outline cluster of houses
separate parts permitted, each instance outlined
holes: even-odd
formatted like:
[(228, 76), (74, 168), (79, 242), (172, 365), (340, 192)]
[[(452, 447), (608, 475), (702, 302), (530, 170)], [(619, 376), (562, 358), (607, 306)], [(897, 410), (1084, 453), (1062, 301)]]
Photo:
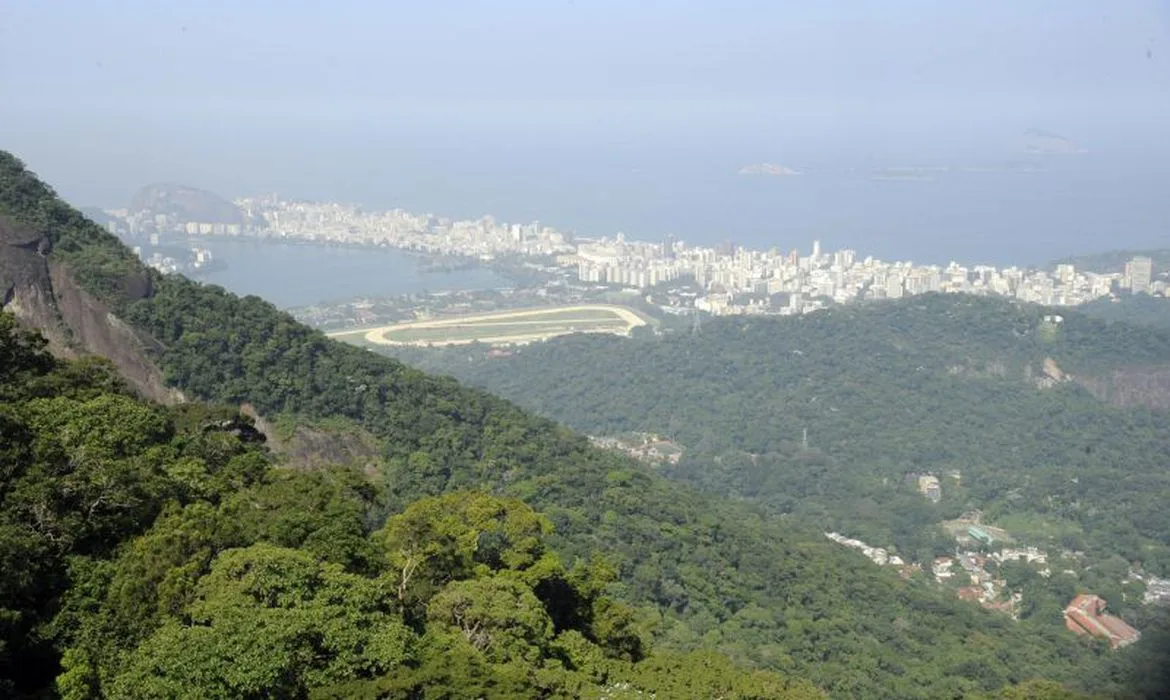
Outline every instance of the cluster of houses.
[[(962, 547), (977, 547), (983, 551), (956, 550), (954, 556), (939, 556), (930, 563), (930, 573), (938, 584), (953, 589), (959, 599), (979, 604), (986, 609), (1002, 612), (1017, 620), (1023, 593), (1010, 591), (1005, 580), (989, 572), (986, 567), (990, 561), (995, 572), (1004, 563), (1017, 562), (1033, 565), (1039, 575), (1047, 578), (1052, 575), (1048, 553), (1034, 546), (1010, 547), (1004, 546), (990, 552), (991, 546), (1006, 536), (1001, 530), (980, 524), (980, 514), (972, 513), (945, 525)], [(1106, 601), (1096, 594), (1078, 594), (1063, 611), (1066, 627), (1073, 632), (1106, 640), (1114, 650), (1138, 641), (1140, 632), (1115, 615), (1106, 614)], [(826, 537), (842, 545), (857, 550), (878, 565), (898, 567), (906, 578), (923, 568), (917, 563), (909, 562), (881, 547), (875, 547), (836, 532), (826, 532)], [(1170, 605), (1170, 579), (1163, 579), (1137, 571), (1131, 571), (1128, 578), (1145, 584), (1143, 603)], [(906, 477), (916, 480), (925, 497), (930, 498), (936, 491), (938, 480), (934, 475), (911, 474)], [(1068, 559), (1083, 558), (1082, 552), (1064, 551), (1062, 557)], [(1064, 570), (1068, 574), (1076, 574), (1071, 570)]]
[(652, 464), (678, 464), (684, 452), (680, 446), (664, 437), (659, 435), (648, 433), (629, 433), (618, 437), (599, 437), (591, 436), (590, 441), (596, 446), (620, 451), (638, 460)]
[(1164, 579), (1151, 576), (1147, 576), (1144, 580), (1146, 587), (1143, 599), (1143, 604), (1151, 604), (1170, 605), (1170, 579)]
[(906, 562), (903, 558), (895, 554), (891, 554), (888, 550), (878, 547), (872, 547), (860, 540), (848, 538), (836, 532), (825, 532), (825, 536), (831, 540), (847, 547), (857, 550), (876, 564), (880, 566), (891, 566), (899, 568), (901, 574), (907, 578), (915, 572), (921, 570), (919, 564)]
[(1170, 606), (1170, 579), (1159, 578), (1143, 572), (1139, 567), (1130, 571), (1126, 578), (1126, 582), (1140, 582), (1144, 585), (1143, 604), (1149, 605), (1153, 604), (1165, 606)]
[[(985, 608), (1004, 613), (1016, 618), (1018, 605), (1022, 598), (1020, 592), (1009, 593), (1005, 598), (1006, 581), (995, 577), (985, 570), (986, 563), (990, 560), (1001, 562), (1015, 557), (1003, 557), (1002, 551), (990, 556), (974, 552), (960, 552), (954, 557), (940, 557), (935, 559), (931, 567), (931, 571), (938, 584), (949, 584), (955, 581), (962, 581), (965, 576), (969, 585), (960, 586), (956, 591), (956, 595), (962, 600), (977, 602)], [(955, 570), (956, 563), (959, 570)]]
[[(930, 572), (939, 585), (952, 586), (962, 582), (955, 590), (957, 597), (1018, 619), (1018, 611), (1022, 593), (1008, 591), (1006, 581), (989, 573), (985, 567), (989, 561), (998, 564), (1018, 561), (1045, 567), (1037, 572), (1046, 577), (1051, 575), (1046, 552), (1032, 546), (1018, 548), (1004, 548), (989, 554), (960, 550), (953, 556), (938, 557), (931, 563)], [(1097, 595), (1082, 594), (1075, 597), (1064, 610), (1065, 626), (1074, 633), (1106, 639), (1113, 650), (1131, 644), (1140, 638), (1140, 632), (1116, 616), (1107, 614), (1105, 601)], [(825, 536), (840, 544), (858, 550), (876, 564), (896, 566), (904, 571), (917, 570), (919, 565), (910, 563), (880, 547), (872, 547), (861, 541), (830, 531)], [(1170, 580), (1130, 573), (1146, 584), (1145, 604), (1170, 602)], [(978, 536), (986, 533), (980, 532), (971, 535), (972, 539), (988, 543), (990, 538)]]

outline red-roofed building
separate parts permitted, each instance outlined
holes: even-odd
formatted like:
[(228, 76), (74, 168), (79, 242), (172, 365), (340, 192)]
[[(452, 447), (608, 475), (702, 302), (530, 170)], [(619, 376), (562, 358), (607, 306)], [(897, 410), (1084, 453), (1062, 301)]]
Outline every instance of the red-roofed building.
[(1140, 632), (1117, 617), (1103, 613), (1106, 606), (1105, 601), (1097, 595), (1082, 594), (1075, 597), (1066, 608), (1064, 612), (1067, 628), (1074, 632), (1108, 639), (1111, 647), (1115, 649), (1132, 643), (1140, 639)]

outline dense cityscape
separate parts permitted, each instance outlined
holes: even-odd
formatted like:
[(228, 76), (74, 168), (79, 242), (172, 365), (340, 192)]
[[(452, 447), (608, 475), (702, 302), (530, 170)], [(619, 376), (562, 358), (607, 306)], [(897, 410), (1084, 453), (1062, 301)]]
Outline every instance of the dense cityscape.
[[(797, 314), (820, 309), (830, 302), (842, 304), (858, 300), (893, 299), (930, 292), (1007, 296), (1046, 305), (1071, 306), (1121, 292), (1165, 294), (1166, 282), (1154, 278), (1151, 258), (1133, 257), (1122, 272), (1105, 273), (1079, 269), (1071, 264), (1056, 265), (1055, 270), (952, 263), (945, 266), (916, 264), (910, 261), (882, 261), (850, 249), (826, 251), (814, 240), (809, 251), (752, 250), (729, 243), (714, 247), (690, 245), (669, 235), (656, 242), (628, 240), (623, 234), (595, 239), (576, 237), (541, 223), (509, 224), (488, 216), (471, 220), (458, 220), (398, 210), (368, 212), (355, 205), (282, 200), (275, 196), (236, 199), (240, 220), (230, 223), (183, 220), (173, 215), (123, 210), (108, 211), (111, 231), (140, 235), (177, 234), (192, 237), (243, 237), (322, 244), (389, 247), (433, 255), (466, 257), (487, 263), (505, 255), (541, 259), (575, 272), (580, 281), (642, 290), (687, 281), (703, 290), (693, 301), (693, 307), (713, 315), (748, 314)], [(174, 259), (147, 261), (169, 273), (182, 268)], [(194, 255), (196, 268), (208, 258), (205, 250)]]

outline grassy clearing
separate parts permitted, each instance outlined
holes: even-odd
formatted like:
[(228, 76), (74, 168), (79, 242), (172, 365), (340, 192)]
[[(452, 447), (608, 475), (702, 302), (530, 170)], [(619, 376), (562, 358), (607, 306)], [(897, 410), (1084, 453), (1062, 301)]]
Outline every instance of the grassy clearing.
[(1076, 523), (1059, 518), (1047, 518), (1037, 514), (1016, 513), (999, 517), (997, 524), (1016, 536), (1032, 540), (1039, 540), (1043, 539), (1058, 540), (1064, 535), (1079, 535), (1083, 533), (1081, 527)]
[(459, 341), (470, 342), (487, 338), (521, 336), (538, 336), (576, 332), (626, 332), (627, 324), (618, 318), (598, 321), (501, 323), (432, 327), (409, 327), (396, 330), (392, 329), (383, 333), (383, 338), (388, 341), (400, 343), (419, 342), (454, 342)]

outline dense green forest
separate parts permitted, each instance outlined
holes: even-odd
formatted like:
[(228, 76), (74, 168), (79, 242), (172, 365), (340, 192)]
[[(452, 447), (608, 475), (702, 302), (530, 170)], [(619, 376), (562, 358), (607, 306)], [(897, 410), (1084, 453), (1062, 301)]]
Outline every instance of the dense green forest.
[(638, 691), (758, 698), (820, 698), (814, 687), (769, 673), (741, 671), (716, 654), (652, 654), (631, 610), (602, 595), (614, 572), (602, 559), (568, 568), (547, 548), (551, 522), (518, 500), (467, 491), (418, 500), (373, 527), (382, 497), (361, 473), (341, 468), (307, 471), (276, 468), (251, 422), (231, 409), (192, 403), (169, 409), (135, 400), (105, 361), (57, 362), (44, 353), (39, 337), (17, 330), (11, 316), (0, 313), (0, 418), (4, 470), (0, 478), (0, 694), (35, 696), (53, 686), (63, 698), (425, 697), (634, 697)]
[(1079, 306), (1078, 311), (1090, 316), (1104, 320), (1119, 321), (1136, 325), (1143, 325), (1170, 330), (1170, 304), (1166, 298), (1142, 294), (1098, 299)]
[[(481, 348), (402, 352), (403, 356), (431, 370), (449, 372), (592, 435), (648, 430), (678, 441), (688, 450), (680, 464), (664, 468), (670, 475), (724, 494), (757, 499), (774, 511), (806, 519), (897, 549), (923, 561), (954, 547), (934, 524), (977, 507), (992, 521), (1003, 518), (1030, 525), (1018, 534), (1059, 549), (1085, 550), (1103, 560), (1115, 555), (1158, 573), (1170, 574), (1170, 522), (1164, 500), (1170, 492), (1170, 432), (1164, 411), (1116, 408), (1095, 398), (1075, 380), (1124, 367), (1170, 366), (1170, 335), (1063, 311), (1063, 322), (1045, 321), (1051, 311), (997, 299), (932, 295), (894, 303), (838, 309), (791, 319), (726, 319), (707, 324), (700, 336), (630, 339), (579, 335), (520, 349), (510, 357), (488, 358)], [(952, 472), (961, 478), (943, 481), (944, 499), (935, 506), (921, 497), (906, 474)], [(1059, 379), (1046, 377), (1045, 364)]]
[[(50, 361), (26, 338), (3, 346), (18, 370), (4, 375), (5, 464), (23, 465), (0, 474), (5, 524), (0, 549), (4, 562), (4, 653), (18, 692), (36, 692), (36, 679), (57, 674), (57, 691), (66, 696), (380, 697), (569, 696), (660, 689), (662, 697), (798, 697), (812, 693), (800, 677), (838, 697), (967, 697), (1004, 690), (1005, 696), (1062, 697), (1060, 687), (1030, 680), (1044, 678), (1108, 696), (1150, 696), (1157, 683), (1157, 641), (1117, 654), (1047, 623), (1016, 622), (955, 601), (921, 581), (906, 580), (826, 541), (811, 523), (683, 487), (622, 456), (591, 448), (586, 439), (500, 399), (356, 348), (335, 344), (259, 299), (146, 271), (125, 247), (63, 203), (14, 158), (0, 156), (0, 213), (51, 238), (52, 257), (116, 313), (159, 341), (157, 360), (169, 382), (194, 398), (230, 408), (160, 408), (135, 401), (99, 363), (61, 364)], [(276, 467), (234, 411), (245, 401), (271, 419), (315, 424), (340, 421), (366, 432), (382, 451), (373, 476), (341, 468), (307, 471)], [(566, 399), (574, 410), (595, 410), (594, 396), (585, 391)], [(1158, 352), (1135, 341), (1129, 354), (1155, 361)], [(828, 458), (814, 457), (807, 472), (827, 475)], [(124, 414), (134, 418), (130, 434), (111, 425)], [(733, 664), (783, 673), (732, 673)]]

